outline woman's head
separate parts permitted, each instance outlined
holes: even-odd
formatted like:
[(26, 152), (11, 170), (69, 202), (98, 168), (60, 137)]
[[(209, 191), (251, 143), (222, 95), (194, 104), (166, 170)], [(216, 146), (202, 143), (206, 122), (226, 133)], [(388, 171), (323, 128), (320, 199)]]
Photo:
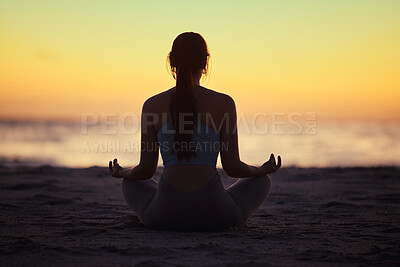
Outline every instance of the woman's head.
[(173, 77), (176, 79), (178, 75), (180, 68), (184, 68), (189, 71), (189, 72), (193, 79), (198, 74), (207, 74), (208, 69), (208, 65), (209, 55), (208, 48), (205, 40), (200, 34), (192, 32), (184, 32), (176, 37), (173, 43), (172, 48), (168, 56), (168, 60)]

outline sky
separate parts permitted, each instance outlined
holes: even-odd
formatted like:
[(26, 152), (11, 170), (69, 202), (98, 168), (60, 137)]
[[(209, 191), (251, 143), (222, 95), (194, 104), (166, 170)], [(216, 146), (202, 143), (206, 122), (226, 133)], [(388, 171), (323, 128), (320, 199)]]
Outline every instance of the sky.
[(343, 1), (272, 1), (169, 1), (39, 0), (0, 0), (0, 119), (67, 120), (80, 120), (83, 113), (139, 113), (143, 102), (149, 97), (173, 86), (175, 82), (167, 70), (166, 57), (176, 36), (185, 31), (199, 32), (207, 41), (211, 55), (211, 73), (201, 85), (230, 95), (235, 99), (238, 112), (249, 115), (260, 113), (298, 113), (315, 112), (320, 120), (400, 121), (400, 1)]

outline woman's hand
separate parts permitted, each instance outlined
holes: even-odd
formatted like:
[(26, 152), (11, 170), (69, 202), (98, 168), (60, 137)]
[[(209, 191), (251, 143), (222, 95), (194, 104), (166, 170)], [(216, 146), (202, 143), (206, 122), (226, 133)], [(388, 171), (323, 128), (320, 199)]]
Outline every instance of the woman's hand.
[(109, 161), (109, 168), (110, 174), (114, 177), (119, 178), (123, 178), (123, 170), (124, 170), (118, 163), (116, 157), (113, 161)]
[(282, 157), (278, 156), (278, 164), (276, 164), (275, 158), (274, 154), (271, 154), (270, 159), (261, 166), (261, 167), (266, 173), (267, 174), (273, 173), (277, 171), (281, 166), (281, 158)]

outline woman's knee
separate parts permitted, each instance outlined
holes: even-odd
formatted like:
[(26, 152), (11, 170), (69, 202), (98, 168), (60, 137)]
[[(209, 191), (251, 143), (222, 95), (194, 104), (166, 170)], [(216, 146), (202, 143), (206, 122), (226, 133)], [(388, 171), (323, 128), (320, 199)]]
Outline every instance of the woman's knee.
[(128, 187), (130, 182), (131, 182), (129, 179), (123, 178), (122, 183), (122, 187), (123, 189)]
[(269, 194), (271, 187), (271, 180), (268, 175), (264, 175), (260, 176), (257, 176), (246, 179), (241, 185), (244, 185), (243, 189), (247, 189), (240, 192), (234, 192), (233, 196), (236, 201), (236, 203), (239, 207), (241, 211), (241, 215), (235, 223), (236, 226), (243, 226), (251, 215), (267, 198)]
[(272, 182), (269, 176), (267, 175), (263, 175), (261, 176), (254, 177), (251, 179), (254, 179), (256, 181), (258, 189), (263, 191), (263, 193), (262, 195), (268, 196), (269, 193), (271, 189)]
[(130, 181), (128, 179), (124, 178), (121, 185), (122, 193), (125, 199), (128, 190), (129, 184)]
[(130, 195), (133, 193), (131, 191), (135, 189), (135, 187), (136, 181), (134, 181), (124, 178), (122, 182), (121, 189), (122, 189), (122, 193), (125, 199)]

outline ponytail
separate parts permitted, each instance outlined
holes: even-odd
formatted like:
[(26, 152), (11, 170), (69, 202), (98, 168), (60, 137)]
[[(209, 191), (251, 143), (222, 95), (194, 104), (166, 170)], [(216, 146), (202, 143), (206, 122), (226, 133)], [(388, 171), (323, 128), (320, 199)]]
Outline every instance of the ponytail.
[(197, 109), (195, 103), (195, 98), (193, 94), (193, 76), (190, 69), (190, 66), (185, 61), (177, 68), (176, 87), (175, 94), (171, 103), (172, 107), (172, 119), (175, 131), (174, 140), (175, 141), (174, 150), (177, 154), (178, 159), (181, 160), (184, 158), (188, 160), (192, 157), (196, 155), (195, 151), (191, 148), (193, 139), (193, 134), (197, 116)]

